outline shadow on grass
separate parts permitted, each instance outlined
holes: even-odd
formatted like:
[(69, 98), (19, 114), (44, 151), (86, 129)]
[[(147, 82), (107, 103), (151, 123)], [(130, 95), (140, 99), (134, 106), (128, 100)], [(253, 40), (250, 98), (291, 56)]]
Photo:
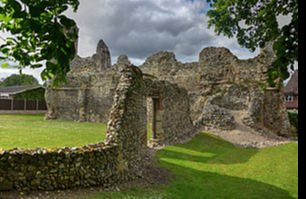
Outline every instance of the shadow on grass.
[(238, 148), (232, 144), (212, 135), (201, 133), (196, 136), (189, 142), (185, 144), (181, 144), (173, 146), (168, 147), (159, 152), (160, 155), (169, 158), (179, 159), (189, 161), (201, 163), (220, 164), (230, 164), (245, 163), (253, 156), (259, 151), (255, 148), (243, 148), (245, 149)]
[(167, 162), (162, 162), (163, 166), (170, 169), (176, 175), (176, 179), (174, 179), (170, 186), (166, 189), (164, 194), (165, 198), (178, 199), (193, 199), (218, 198), (222, 199), (224, 198), (229, 199), (233, 198), (242, 199), (286, 199), (293, 198), (287, 191), (275, 186), (254, 180), (250, 179), (228, 176), (210, 172), (205, 172), (192, 169)]
[[(193, 138), (189, 143), (173, 146), (169, 146), (157, 153), (157, 160), (161, 166), (170, 170), (176, 177), (171, 184), (165, 191), (167, 198), (180, 199), (195, 198), (199, 199), (204, 198), (235, 198), (248, 199), (252, 198), (265, 199), (265, 198), (274, 199), (293, 198), (287, 191), (273, 185), (251, 179), (231, 176), (205, 171), (205, 164), (233, 164), (246, 163), (250, 158), (256, 154), (259, 150), (254, 148), (239, 148), (230, 143), (212, 135), (201, 133)], [(198, 163), (197, 167), (193, 167), (194, 163)]]
[(293, 198), (287, 191), (272, 185), (271, 185), (254, 180), (217, 174), (217, 173), (199, 171), (167, 162), (161, 161), (162, 165), (170, 170), (176, 176), (169, 186), (163, 186), (163, 185), (146, 189), (140, 187), (131, 189), (127, 191), (117, 192), (102, 192), (98, 194), (91, 195), (88, 199), (291, 199)]
[(169, 185), (163, 185), (155, 186), (146, 189), (142, 188), (135, 188), (122, 192), (108, 192), (100, 193), (92, 197), (92, 199), (100, 199), (108, 198), (115, 199), (119, 198), (134, 199), (223, 199), (286, 199), (293, 198), (288, 191), (273, 185), (247, 178), (225, 175), (224, 174), (206, 170), (204, 165), (215, 164), (232, 164), (245, 163), (254, 155), (259, 151), (256, 149), (244, 149), (238, 148), (227, 142), (214, 136), (206, 134), (199, 134), (191, 141), (186, 144), (170, 146), (158, 152), (156, 158), (160, 166), (169, 170), (175, 177)]

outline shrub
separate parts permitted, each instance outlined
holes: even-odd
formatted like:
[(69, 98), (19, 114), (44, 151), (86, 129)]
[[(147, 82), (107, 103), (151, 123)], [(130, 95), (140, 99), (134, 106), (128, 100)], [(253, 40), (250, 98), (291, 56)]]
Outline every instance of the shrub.
[(291, 125), (293, 125), (298, 131), (298, 112), (296, 111), (288, 111), (289, 120)]

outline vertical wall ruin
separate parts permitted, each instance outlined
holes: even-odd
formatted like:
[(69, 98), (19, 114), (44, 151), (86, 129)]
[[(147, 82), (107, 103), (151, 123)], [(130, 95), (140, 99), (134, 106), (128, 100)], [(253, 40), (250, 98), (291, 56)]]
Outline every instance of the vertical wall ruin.
[(143, 80), (142, 73), (136, 66), (128, 65), (122, 70), (122, 74), (118, 84), (114, 98), (114, 100), (110, 115), (110, 119), (108, 123), (108, 128), (107, 132), (106, 143), (118, 145), (122, 152), (122, 168), (127, 170), (142, 171), (134, 167), (139, 165), (142, 160), (141, 156), (147, 144), (147, 132), (146, 109), (146, 100), (144, 93), (145, 85)]
[(283, 97), (284, 99), (283, 91), (282, 93), (279, 89), (273, 88), (267, 88), (265, 92), (263, 107), (263, 126), (267, 128), (271, 131), (276, 133), (277, 135), (284, 136), (290, 136), (290, 134), (288, 134), (290, 127), (290, 123), (287, 117), (287, 112), (284, 101)]

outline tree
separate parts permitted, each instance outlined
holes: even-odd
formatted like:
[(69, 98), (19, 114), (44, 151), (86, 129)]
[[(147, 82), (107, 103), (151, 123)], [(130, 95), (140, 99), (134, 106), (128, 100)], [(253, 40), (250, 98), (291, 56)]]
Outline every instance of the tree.
[[(236, 36), (237, 40), (240, 45), (253, 51), (258, 47), (264, 47), (266, 43), (271, 41), (274, 42), (273, 48), (277, 58), (269, 70), (269, 83), (271, 86), (280, 85), (282, 81), (289, 77), (288, 68), (289, 65), (293, 70), (293, 65), (298, 59), (298, 0), (206, 0), (210, 3), (211, 9), (207, 14), (209, 17), (209, 27), (215, 26), (215, 32), (218, 34), (224, 34), (225, 36), (232, 37)], [(282, 27), (279, 26), (277, 18), (280, 16), (292, 17), (290, 23)]]
[(78, 31), (75, 22), (64, 15), (63, 12), (67, 10), (70, 6), (75, 12), (77, 9), (79, 4), (79, 0), (5, 0), (0, 0), (0, 31), (8, 32), (13, 36), (6, 39), (4, 44), (0, 46), (0, 50), (2, 54), (1, 59), (17, 62), (21, 69), (25, 67), (37, 68), (42, 67), (44, 62), (46, 67), (41, 74), (43, 80), (52, 79), (56, 82), (64, 80), (66, 74), (70, 68), (70, 63), (76, 53), (76, 48), (75, 43), (78, 36)]
[(0, 85), (1, 87), (16, 86), (35, 85), (39, 85), (39, 83), (37, 79), (31, 75), (29, 75), (23, 74), (19, 75), (14, 74), (4, 79), (4, 81), (0, 83)]

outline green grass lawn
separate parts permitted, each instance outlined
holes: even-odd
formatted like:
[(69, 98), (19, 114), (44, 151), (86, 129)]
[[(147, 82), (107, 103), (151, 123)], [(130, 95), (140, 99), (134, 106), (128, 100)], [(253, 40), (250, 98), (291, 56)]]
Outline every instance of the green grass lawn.
[(176, 176), (168, 186), (158, 186), (148, 189), (135, 188), (126, 192), (114, 192), (102, 193), (88, 197), (92, 199), (119, 198), (138, 199), (158, 199), (162, 198), (177, 199), (218, 199), (222, 198), (229, 199), (273, 199), (298, 198), (298, 145), (294, 143), (262, 149), (246, 149), (238, 148), (227, 142), (218, 138), (205, 133), (201, 133), (188, 143), (174, 146), (170, 146), (158, 152), (156, 158), (159, 165), (167, 169)]
[(86, 123), (82, 123), (67, 121), (55, 121), (51, 120), (45, 121), (43, 115), (0, 115), (0, 148), (9, 149), (16, 147), (27, 148), (46, 147), (50, 148), (68, 146), (66, 147), (82, 146), (88, 144), (96, 143), (104, 140), (105, 136), (106, 128), (106, 124)]
[[(49, 148), (62, 147), (71, 147), (82, 146), (88, 144), (92, 144), (100, 142), (104, 140), (106, 132), (106, 125), (97, 123), (81, 123), (70, 121), (44, 120), (44, 115), (0, 115), (0, 148), (7, 149), (11, 149), (16, 147), (25, 148), (30, 148), (45, 147)], [(148, 140), (152, 135), (151, 130), (152, 126), (150, 123), (148, 126)]]
[[(262, 149), (248, 149), (238, 148), (227, 142), (221, 139), (205, 133), (201, 133), (188, 143), (174, 146), (170, 146), (158, 152), (156, 159), (158, 165), (167, 169), (176, 176), (169, 185), (161, 185), (152, 187), (148, 189), (138, 188), (123, 192), (106, 192), (88, 196), (91, 199), (114, 199), (118, 198), (131, 199), (158, 199), (162, 198), (173, 199), (217, 199), (222, 198), (229, 199), (233, 198), (242, 199), (266, 199), (297, 198), (298, 188), (298, 144), (294, 143)], [(42, 115), (30, 116), (0, 115), (0, 148), (27, 147), (46, 147), (79, 146), (86, 144), (98, 142), (104, 140), (106, 127), (104, 124), (82, 123), (63, 121), (44, 121)]]

